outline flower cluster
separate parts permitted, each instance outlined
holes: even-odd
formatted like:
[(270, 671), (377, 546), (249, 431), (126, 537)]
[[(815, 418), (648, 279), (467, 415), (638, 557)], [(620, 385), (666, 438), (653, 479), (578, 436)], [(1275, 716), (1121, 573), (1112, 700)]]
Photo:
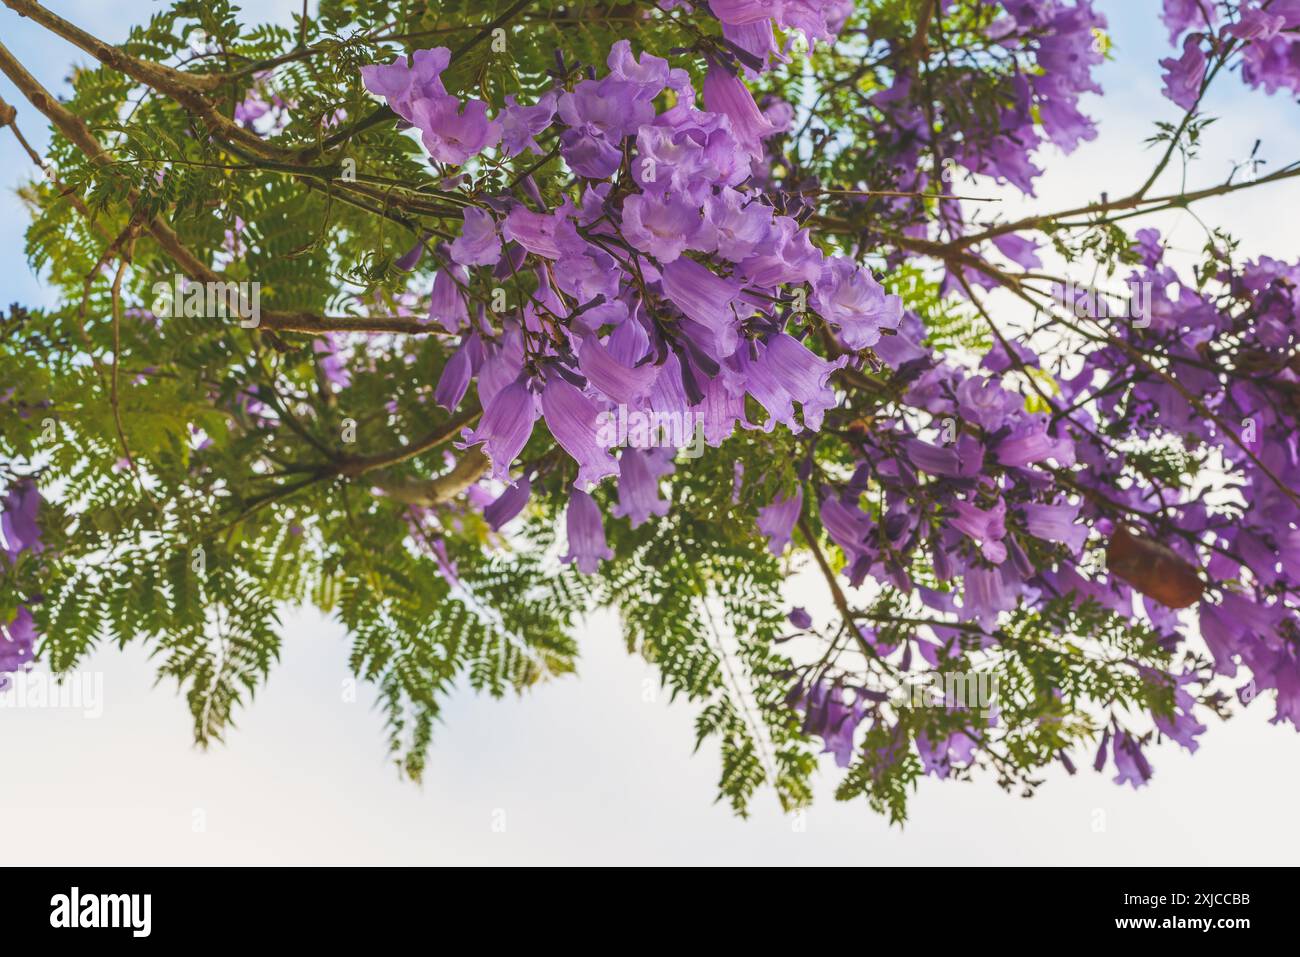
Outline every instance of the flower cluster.
[[(869, 347), (901, 320), (901, 303), (885, 293), (873, 275), (844, 257), (826, 257), (786, 205), (787, 197), (766, 195), (750, 183), (765, 138), (776, 132), (737, 73), (721, 61), (711, 64), (702, 87), (703, 110), (687, 74), (650, 54), (635, 58), (627, 41), (620, 41), (608, 55), (608, 74), (546, 93), (535, 106), (510, 103), (498, 117), (488, 117), (485, 104), (453, 102), (440, 81), (446, 50), (418, 51), (410, 63), (366, 68), (365, 83), (415, 126), (434, 159), (458, 166), (499, 141), (506, 155), (531, 147), (554, 127), (561, 156), (580, 182), (581, 194), (548, 206), (538, 194), (531, 205), (505, 197), (465, 209), (460, 235), (448, 247), (432, 288), (429, 319), (462, 338), (436, 389), (440, 403), (455, 409), (475, 381), (483, 418), (465, 442), (485, 447), (496, 480), (514, 484), (516, 463), (540, 418), (577, 467), (570, 507), (568, 559), (591, 571), (608, 554), (598, 509), (587, 494), (595, 483), (617, 474), (622, 512), (637, 524), (666, 507), (656, 491), (666, 463), (643, 449), (626, 449), (617, 458), (599, 437), (599, 416), (622, 406), (656, 421), (699, 421), (709, 445), (721, 444), (737, 428), (816, 430), (836, 398), (828, 380), (849, 358), (823, 359), (805, 341), (816, 332), (837, 352)], [(492, 311), (471, 305), (486, 283), (522, 291), (519, 308), (495, 326)], [(764, 421), (750, 423), (744, 407), (748, 395), (767, 412)]]
[[(1113, 345), (1090, 352), (1078, 376), (1062, 384), (1065, 401), (1073, 403), (1094, 394), (1098, 411), (1126, 424), (1134, 438), (1175, 437), (1186, 447), (1210, 450), (1237, 486), (1240, 502), (1212, 510), (1202, 498), (1154, 481), (1123, 483), (1124, 457), (1094, 435), (1078, 445), (1085, 468), (1075, 478), (1092, 490), (1089, 509), (1100, 522), (1123, 515), (1165, 537), (1177, 560), (1205, 571), (1210, 585), (1187, 593), (1187, 604), (1197, 602), (1200, 631), (1213, 656), (1215, 672), (1232, 678), (1243, 665), (1250, 673), (1239, 694), (1245, 702), (1268, 689), (1276, 690), (1276, 718), (1300, 726), (1300, 515), (1300, 401), (1300, 363), (1294, 358), (1300, 341), (1300, 268), (1265, 257), (1219, 276), (1225, 292), (1217, 297), (1189, 289), (1164, 262), (1157, 233), (1143, 230), (1138, 247), (1144, 260), (1133, 280), (1151, 285), (1153, 299), (1149, 325), (1117, 327)], [(1187, 625), (1148, 598), (1148, 615), (1173, 632)], [(1148, 357), (1162, 359), (1168, 373), (1154, 374)], [(1116, 381), (1134, 383), (1127, 391), (1107, 387)]]
[[(1102, 92), (1092, 73), (1104, 61), (1106, 19), (1087, 2), (1067, 3), (1062, 0), (985, 0), (999, 13), (986, 29), (988, 50), (967, 68), (971, 84), (982, 82), (987, 74), (997, 78), (989, 109), (973, 112), (962, 97), (932, 102), (931, 82), (922, 82), (915, 67), (906, 63), (894, 72), (888, 88), (872, 97), (872, 104), (887, 120), (885, 131), (893, 138), (894, 166), (902, 177), (901, 189), (952, 193), (954, 166), (1010, 184), (1031, 196), (1041, 169), (1033, 163), (1034, 154), (1048, 142), (1068, 152), (1097, 135), (1095, 125), (1078, 107), (1082, 94)], [(957, 202), (941, 203), (942, 227), (960, 229)], [(913, 204), (901, 198), (892, 205), (905, 209)], [(933, 158), (942, 167), (934, 170), (925, 162)]]
[(1170, 32), (1170, 42), (1177, 44), (1181, 38), (1181, 55), (1160, 60), (1164, 71), (1165, 95), (1184, 110), (1193, 110), (1200, 99), (1212, 58), (1238, 53), (1242, 80), (1251, 88), (1263, 88), (1269, 95), (1283, 89), (1300, 94), (1300, 3), (1295, 0), (1244, 0), (1240, 3), (1202, 2), (1195, 0), (1164, 0), (1162, 17)]

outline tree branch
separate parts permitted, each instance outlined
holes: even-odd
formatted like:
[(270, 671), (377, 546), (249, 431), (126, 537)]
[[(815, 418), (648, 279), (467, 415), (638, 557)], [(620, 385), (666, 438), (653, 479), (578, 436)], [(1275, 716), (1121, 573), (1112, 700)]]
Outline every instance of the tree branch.
[(473, 423), (481, 413), (475, 406), (452, 417), (421, 438), (408, 445), (389, 452), (371, 456), (343, 458), (334, 463), (330, 468), (333, 473), (344, 477), (355, 478), (371, 471), (396, 465), (425, 453), (457, 436), (463, 428)]
[(374, 483), (388, 497), (403, 504), (425, 507), (434, 507), (449, 501), (479, 480), (488, 472), (491, 464), (479, 445), (467, 450), (450, 471), (433, 479), (421, 481), (382, 477)]
[(103, 64), (169, 97), (200, 118), (210, 131), (259, 155), (275, 159), (290, 159), (295, 153), (271, 144), (223, 114), (205, 94), (216, 90), (222, 82), (221, 76), (186, 73), (166, 66), (137, 59), (102, 41), (49, 11), (34, 0), (2, 0), (5, 4), (21, 16), (28, 17), (92, 55)]
[(879, 657), (875, 649), (867, 642), (855, 623), (855, 617), (845, 595), (833, 570), (822, 552), (807, 516), (801, 512), (797, 523), (829, 588), (833, 601), (846, 627), (855, 639), (860, 648), (869, 659)]

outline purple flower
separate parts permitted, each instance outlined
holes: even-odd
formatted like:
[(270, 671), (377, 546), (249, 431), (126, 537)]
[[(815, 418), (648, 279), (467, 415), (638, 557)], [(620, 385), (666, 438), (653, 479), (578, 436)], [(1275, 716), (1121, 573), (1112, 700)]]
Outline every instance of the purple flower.
[(578, 175), (593, 180), (603, 180), (612, 177), (621, 164), (623, 155), (617, 146), (597, 131), (589, 129), (567, 129), (561, 135), (560, 140), (562, 148), (561, 152), (568, 166)]
[(1067, 505), (1027, 504), (1020, 509), (1025, 521), (1026, 527), (1030, 534), (1042, 540), (1062, 543), (1068, 546), (1072, 554), (1078, 555), (1090, 534), (1087, 525), (1076, 524), (1080, 505)]
[(1114, 780), (1118, 784), (1128, 783), (1136, 790), (1147, 783), (1153, 773), (1151, 766), (1143, 754), (1139, 741), (1124, 731), (1118, 731), (1114, 737), (1112, 755), (1118, 773)]
[[(775, 424), (780, 423), (797, 432), (806, 427), (814, 431), (820, 429), (824, 412), (836, 404), (835, 394), (828, 384), (831, 375), (847, 361), (847, 356), (830, 363), (810, 351), (801, 343), (785, 333), (778, 333), (757, 347), (759, 355), (757, 360), (751, 359), (748, 349), (737, 350), (726, 370), (735, 383), (734, 391), (745, 390), (768, 411), (770, 417), (766, 430), (771, 431)], [(793, 406), (797, 402), (802, 406), (803, 426), (795, 419)]]
[(548, 91), (534, 106), (519, 106), (512, 95), (506, 95), (505, 107), (498, 117), (502, 131), (502, 149), (506, 156), (513, 157), (527, 149), (540, 156), (543, 152), (534, 138), (551, 126), (555, 115), (558, 95), (555, 91)]
[(844, 701), (845, 689), (837, 684), (829, 685), (824, 682), (819, 682), (807, 689), (797, 686), (791, 696), (791, 704), (804, 712), (803, 732), (807, 734), (815, 734), (823, 739), (824, 746), (823, 753), (832, 753), (838, 767), (848, 767), (852, 760), (855, 731), (865, 716), (865, 700), (855, 691), (852, 705)]
[(580, 390), (558, 375), (553, 375), (547, 381), (542, 393), (541, 404), (546, 423), (553, 437), (580, 466), (575, 488), (588, 489), (603, 477), (617, 473), (618, 465), (609, 452), (599, 441), (597, 406)]
[(601, 560), (610, 560), (614, 555), (607, 545), (600, 510), (589, 494), (577, 488), (572, 488), (566, 514), (566, 526), (568, 538), (568, 551), (560, 560), (565, 563), (575, 562), (580, 572), (591, 575), (597, 571)]
[(498, 343), (482, 343), (483, 356), (479, 369), (477, 388), (480, 403), (485, 410), (498, 392), (518, 379), (524, 368), (524, 349), (522, 333), (518, 327), (510, 324)]
[(1156, 726), (1164, 735), (1177, 742), (1190, 752), (1195, 752), (1200, 744), (1195, 738), (1205, 732), (1207, 727), (1196, 720), (1194, 713), (1196, 702), (1194, 697), (1186, 690), (1185, 685), (1195, 680), (1197, 676), (1193, 671), (1177, 677), (1163, 676), (1172, 681), (1174, 693), (1174, 708), (1172, 718), (1153, 712), (1153, 719)]
[(1245, 659), (1257, 641), (1276, 643), (1278, 626), (1285, 609), (1277, 605), (1269, 606), (1262, 605), (1243, 595), (1224, 589), (1219, 606), (1213, 606), (1203, 602), (1200, 606), (1201, 633), (1214, 658), (1217, 672), (1230, 677), (1236, 674), (1238, 657)]
[(1037, 367), (1040, 359), (1026, 346), (1016, 341), (1008, 341), (1005, 345), (1001, 342), (995, 343), (981, 362), (981, 368), (994, 373), (1002, 373), (1012, 368), (1018, 368), (1020, 364), (1029, 367)]
[(618, 483), (619, 502), (612, 510), (613, 516), (630, 518), (632, 528), (640, 527), (651, 515), (664, 516), (669, 508), (669, 502), (659, 495), (659, 479), (675, 470), (672, 449), (646, 449), (626, 448), (619, 459), (620, 469)]
[(857, 504), (854, 496), (844, 498), (835, 494), (826, 494), (824, 490), (819, 512), (822, 523), (831, 539), (844, 553), (849, 563), (844, 572), (857, 587), (865, 573), (865, 565), (871, 562), (875, 553), (873, 539), (876, 535), (876, 524)]
[(498, 531), (516, 517), (528, 503), (531, 492), (531, 483), (525, 474), (514, 484), (508, 486), (497, 499), (484, 508), (483, 515), (493, 531)]
[(335, 334), (331, 333), (313, 342), (313, 351), (319, 358), (319, 366), (322, 375), (327, 383), (339, 389), (346, 388), (351, 382), (351, 375), (340, 356)]
[[(1224, 33), (1244, 40), (1259, 41), (1270, 41), (1287, 25), (1287, 17), (1283, 14), (1275, 14), (1259, 9), (1241, 9), (1239, 21), (1225, 28)], [(1300, 8), (1293, 8), (1299, 15)]]
[(637, 136), (637, 160), (632, 167), (637, 180), (648, 193), (673, 188), (701, 204), (717, 187), (738, 186), (751, 176), (751, 158), (738, 144), (725, 115), (697, 110), (681, 103), (657, 118), (654, 126), (642, 127)]
[(564, 92), (558, 100), (558, 111), (561, 121), (568, 127), (602, 136), (612, 143), (617, 143), (654, 119), (654, 106), (643, 95), (642, 85), (613, 76), (607, 76), (599, 80), (585, 80), (579, 83), (572, 92)]
[(783, 27), (803, 32), (811, 44), (819, 39), (831, 41), (843, 26), (853, 7), (852, 0), (755, 0), (708, 0), (709, 8), (725, 26), (744, 26), (757, 23), (773, 18)]
[(702, 224), (699, 207), (673, 194), (665, 194), (658, 198), (644, 194), (632, 194), (625, 199), (623, 205), (623, 235), (632, 246), (655, 257), (662, 264), (672, 263), (691, 244)]
[(996, 456), (999, 463), (1005, 466), (1022, 468), (1049, 459), (1054, 459), (1062, 466), (1074, 465), (1074, 449), (1072, 441), (1068, 437), (1054, 438), (1048, 435), (1042, 423), (1029, 420), (1001, 441), (996, 448)]
[(648, 394), (654, 383), (661, 367), (647, 363), (631, 368), (618, 361), (594, 335), (585, 336), (578, 352), (579, 368), (593, 386), (616, 403), (632, 406)]
[(567, 163), (578, 175), (591, 179), (607, 179), (618, 169), (622, 160), (621, 141), (654, 118), (654, 105), (641, 96), (642, 86), (612, 75), (599, 80), (584, 80), (571, 92), (566, 92), (559, 97), (557, 109), (561, 121), (568, 127), (561, 136), (562, 152)]
[[(233, 116), (236, 122), (252, 129), (256, 121), (271, 111), (272, 107), (263, 97), (261, 91), (253, 88), (242, 102), (236, 105)], [(372, 67), (362, 67), (363, 79), (365, 71)]]
[(776, 498), (771, 505), (759, 509), (757, 525), (760, 532), (767, 537), (769, 550), (773, 555), (780, 556), (791, 540), (793, 529), (799, 517), (802, 506), (802, 488), (797, 485), (790, 496)]
[(773, 127), (776, 132), (786, 132), (793, 127), (796, 114), (793, 105), (784, 100), (769, 94), (763, 107), (763, 115)]
[(1192, 34), (1185, 39), (1182, 56), (1177, 59), (1171, 58), (1161, 59), (1160, 64), (1165, 70), (1165, 96), (1183, 109), (1189, 111), (1195, 107), (1199, 99), (1202, 82), (1206, 73), (1207, 59), (1201, 47), (1201, 34)]
[(896, 371), (903, 366), (930, 359), (931, 353), (922, 343), (924, 332), (916, 315), (912, 313), (906, 313), (900, 323), (898, 332), (892, 336), (882, 336), (873, 348), (877, 356)]
[(835, 257), (826, 262), (815, 288), (813, 300), (818, 312), (838, 331), (846, 347), (855, 350), (870, 347), (880, 340), (882, 329), (896, 330), (902, 318), (902, 302), (898, 295), (887, 295), (868, 270), (860, 268), (848, 257)]
[(1098, 772), (1102, 771), (1105, 765), (1108, 754), (1108, 748), (1110, 737), (1110, 729), (1108, 726), (1104, 731), (1103, 735), (1099, 743), (1099, 747), (1094, 758), (1093, 765), (1094, 770)]
[[(761, 62), (761, 69), (766, 70), (775, 62), (788, 62), (789, 58), (784, 55), (776, 42), (771, 20), (767, 19), (740, 25), (723, 23), (723, 35), (728, 41), (744, 50)], [(746, 76), (753, 78), (757, 73), (747, 64), (745, 68)], [(793, 117), (793, 109), (783, 101), (778, 101), (787, 109)], [(764, 111), (771, 121), (771, 107)], [(789, 126), (778, 126), (779, 129), (785, 129)]]
[(730, 121), (732, 131), (740, 145), (756, 158), (761, 158), (764, 152), (762, 141), (777, 131), (759, 109), (750, 91), (739, 77), (715, 63), (710, 63), (703, 85), (703, 99), (709, 111), (726, 115)]
[(405, 253), (394, 262), (394, 266), (401, 271), (408, 272), (414, 269), (421, 260), (429, 234), (426, 233)]
[(1134, 249), (1142, 258), (1143, 263), (1149, 268), (1155, 268), (1163, 258), (1164, 250), (1159, 230), (1152, 228), (1146, 228), (1137, 231), (1135, 235), (1136, 241), (1133, 245)]
[(994, 564), (999, 565), (1006, 559), (1007, 550), (1002, 541), (1006, 534), (1005, 520), (1006, 504), (1000, 497), (995, 506), (987, 510), (982, 510), (967, 501), (955, 501), (952, 506), (956, 516), (948, 522), (951, 527), (961, 532), (980, 544), (983, 556)]
[(776, 19), (783, 27), (799, 30), (804, 33), (810, 45), (820, 39), (831, 43), (843, 27), (854, 7), (853, 0), (785, 0), (777, 8)]
[(450, 246), (451, 257), (455, 262), (464, 266), (495, 265), (500, 259), (502, 250), (501, 241), (497, 234), (495, 223), (489, 212), (475, 207), (466, 207), (463, 218), (463, 226), (461, 234)]
[(574, 297), (581, 305), (601, 296), (611, 301), (618, 295), (623, 274), (614, 258), (601, 248), (581, 238), (572, 222), (565, 220), (557, 228), (557, 240), (561, 253), (555, 272), (556, 283), (560, 290)]
[(637, 134), (637, 158), (632, 165), (635, 180), (646, 193), (659, 193), (670, 190), (703, 201), (709, 191), (703, 187), (713, 178), (699, 136), (693, 136), (687, 131), (678, 131), (666, 126), (643, 126)]
[(445, 46), (431, 49), (414, 51), (411, 57), (413, 65), (409, 65), (401, 58), (389, 64), (368, 65), (360, 69), (366, 90), (386, 98), (391, 109), (408, 122), (414, 123), (412, 104), (418, 100), (444, 98), (448, 94), (439, 77), (449, 64), (451, 52)]
[(966, 378), (957, 389), (959, 411), (963, 419), (979, 425), (990, 433), (1000, 430), (1023, 405), (1023, 398), (1005, 389), (996, 381), (981, 377)]
[(27, 608), (19, 606), (14, 619), (6, 625), (0, 625), (0, 690), (7, 688), (7, 679), (3, 675), (23, 670), (33, 657), (36, 634), (34, 621)]
[(556, 237), (556, 233), (559, 223), (565, 220), (565, 212), (561, 209), (549, 214), (536, 213), (521, 205), (514, 207), (507, 216), (503, 226), (503, 236), (510, 241), (517, 242), (530, 252), (555, 261), (561, 254)]
[(481, 422), (468, 441), (469, 445), (485, 444), (485, 451), (493, 466), (493, 477), (507, 482), (512, 463), (529, 440), (538, 413), (536, 398), (521, 381), (517, 380), (496, 393), (486, 407)]
[(917, 735), (916, 740), (917, 751), (925, 774), (947, 779), (953, 769), (955, 761), (963, 765), (968, 764), (973, 758), (977, 743), (970, 735), (963, 731), (957, 731), (933, 743), (929, 740), (929, 736), (923, 732)]
[(787, 617), (791, 624), (802, 630), (806, 630), (811, 628), (813, 623), (811, 615), (802, 607), (793, 607)]
[[(1174, 43), (1183, 32), (1191, 27), (1206, 28), (1212, 26), (1217, 17), (1216, 4), (1207, 0), (1163, 0), (1163, 8), (1161, 18), (1170, 32), (1170, 42)], [(1206, 23), (1205, 16), (1208, 12), (1211, 21)]]
[(1037, 269), (1042, 267), (1042, 262), (1037, 254), (1038, 244), (1019, 235), (1009, 233), (994, 237), (992, 241), (995, 247), (1010, 260), (1025, 269)]
[(467, 390), (473, 373), (472, 349), (477, 345), (475, 336), (469, 336), (446, 363), (435, 390), (434, 396), (436, 403), (451, 412), (459, 405)]
[(674, 72), (681, 75), (684, 71), (671, 71), (667, 60), (645, 52), (641, 53), (640, 62), (632, 53), (630, 40), (623, 39), (616, 42), (611, 48), (606, 61), (612, 76), (632, 83), (639, 87), (637, 94), (639, 99), (651, 101), (672, 81)]
[(462, 266), (454, 265), (439, 270), (435, 275), (430, 302), (429, 315), (430, 319), (437, 322), (449, 332), (457, 332), (468, 324), (469, 320), (465, 297), (461, 287), (468, 283), (469, 278), (468, 273)]
[(687, 316), (713, 333), (716, 350), (715, 358), (722, 358), (734, 352), (737, 341), (736, 318), (730, 307), (739, 294), (740, 289), (736, 282), (721, 278), (705, 267), (688, 258), (678, 258), (666, 266), (662, 272), (662, 282), (665, 296)]
[(11, 562), (24, 550), (39, 555), (44, 549), (37, 517), (43, 500), (33, 481), (29, 479), (21, 479), (12, 486), (3, 502), (3, 513), (0, 517), (0, 529), (6, 543), (6, 552)]
[(986, 629), (992, 628), (1001, 612), (1008, 611), (1015, 607), (1019, 599), (1020, 585), (1011, 576), (1015, 574), (1007, 564), (991, 568), (975, 566), (967, 568), (964, 577), (963, 603), (961, 610), (961, 620), (976, 620)]
[(797, 223), (789, 216), (778, 216), (773, 220), (772, 229), (767, 240), (756, 253), (741, 263), (741, 271), (754, 285), (767, 286), (802, 282), (817, 283), (823, 275), (825, 256), (812, 242), (807, 230), (799, 228)]
[(780, 7), (779, 3), (765, 2), (761, 0), (708, 0), (709, 9), (724, 25), (741, 26), (770, 19)]
[(704, 399), (695, 410), (697, 421), (702, 424), (705, 442), (715, 448), (732, 435), (738, 422), (745, 428), (753, 428), (747, 418), (743, 393), (733, 393), (729, 390), (723, 376), (710, 380), (704, 391)]
[(437, 161), (455, 166), (463, 165), (467, 160), (499, 141), (501, 134), (500, 123), (488, 120), (486, 102), (477, 99), (463, 102), (452, 95), (418, 100), (412, 106), (412, 123), (422, 132), (422, 141), (430, 154)]
[(765, 243), (772, 228), (773, 208), (729, 187), (724, 187), (720, 192), (707, 198), (705, 204), (705, 224), (693, 247), (705, 251), (715, 251), (729, 261), (740, 262), (753, 255)]
[(936, 446), (918, 439), (910, 439), (905, 442), (904, 446), (907, 457), (917, 467), (930, 474), (951, 477), (959, 477), (962, 473), (960, 457), (956, 448), (951, 446)]

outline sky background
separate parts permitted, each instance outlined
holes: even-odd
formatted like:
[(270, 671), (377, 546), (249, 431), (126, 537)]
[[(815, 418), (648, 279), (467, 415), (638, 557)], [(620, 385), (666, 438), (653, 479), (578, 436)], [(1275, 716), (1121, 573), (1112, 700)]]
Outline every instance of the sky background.
[[(987, 774), (968, 784), (925, 779), (913, 798), (906, 827), (892, 827), (864, 804), (833, 801), (837, 771), (826, 757), (816, 806), (800, 818), (782, 815), (772, 794), (760, 795), (747, 822), (713, 802), (719, 765), (712, 747), (692, 753), (694, 709), (660, 694), (654, 670), (626, 653), (615, 618), (598, 614), (582, 629), (580, 675), (541, 686), (521, 699), (494, 700), (465, 690), (450, 697), (422, 787), (401, 781), (386, 759), (381, 716), (364, 684), (354, 703), (345, 694), (348, 643), (341, 627), (312, 612), (286, 613), (283, 659), (223, 744), (204, 754), (193, 748), (185, 703), (170, 685), (154, 686), (154, 670), (143, 647), (101, 649), (82, 668), (104, 673), (103, 715), (97, 719), (63, 711), (0, 710), (0, 820), (6, 821), (5, 864), (1111, 864), (1290, 864), (1300, 855), (1294, 808), (1300, 788), (1300, 737), (1290, 725), (1269, 725), (1273, 705), (1266, 695), (1231, 723), (1212, 723), (1195, 757), (1169, 744), (1151, 753), (1156, 775), (1142, 792), (1116, 786), (1107, 775), (1053, 769), (1033, 799), (1004, 794)], [(1005, 214), (1061, 208), (1135, 189), (1154, 160), (1143, 144), (1157, 120), (1177, 121), (1177, 109), (1161, 96), (1157, 59), (1170, 55), (1156, 0), (1100, 0), (1110, 24), (1114, 60), (1098, 72), (1107, 96), (1085, 101), (1102, 134), (1070, 156), (1047, 152), (1036, 200), (1003, 193)], [(1207, 112), (1219, 116), (1187, 181), (1193, 186), (1220, 183), (1261, 137), (1266, 173), (1300, 156), (1297, 104), (1244, 89), (1230, 76), (1207, 98)], [(1198, 215), (1237, 234), (1244, 254), (1300, 255), (1300, 189), (1293, 181), (1198, 204)], [(7, 131), (0, 130), (0, 302), (43, 306), (52, 296), (25, 264), (22, 235), (28, 218), (12, 191), (32, 175), (30, 162)], [(89, 58), (6, 9), (0, 11), (0, 38), (50, 90), (65, 90), (69, 67)], [(51, 9), (112, 42), (160, 7), (145, 0), (50, 0)], [(1188, 257), (1204, 242), (1196, 222), (1186, 213), (1152, 219)], [(43, 119), (0, 77), (0, 96), (18, 107), (20, 128), (39, 150), (49, 140)], [(829, 613), (818, 583), (798, 578), (789, 597), (821, 617)], [(259, 19), (289, 21), (290, 0), (259, 0)], [(1173, 169), (1157, 191), (1176, 191), (1181, 170)]]

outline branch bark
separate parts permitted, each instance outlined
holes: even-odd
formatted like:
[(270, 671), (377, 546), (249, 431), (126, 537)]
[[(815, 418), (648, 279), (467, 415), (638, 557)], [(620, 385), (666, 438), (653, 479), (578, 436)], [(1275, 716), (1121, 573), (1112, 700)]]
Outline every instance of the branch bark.
[(451, 417), (423, 437), (403, 447), (388, 452), (370, 456), (339, 459), (332, 468), (333, 473), (344, 477), (355, 478), (368, 472), (393, 466), (425, 453), (457, 436), (463, 428), (477, 420), (481, 410), (475, 407)]
[[(0, 42), (0, 70), (29, 102), (50, 121), (58, 132), (98, 166), (109, 166), (114, 160), (81, 118), (72, 113), (35, 79), (4, 45)], [(262, 328), (274, 331), (322, 335), (334, 332), (390, 333), (420, 335), (436, 332), (436, 328), (419, 322), (416, 318), (394, 317), (321, 317), (307, 312), (267, 310), (261, 314)], [(223, 282), (223, 277), (189, 250), (169, 224), (157, 216), (143, 227), (188, 278), (204, 282)], [(126, 199), (133, 206), (138, 202), (139, 194), (132, 190)], [(75, 195), (74, 201), (85, 215), (90, 213)]]
[(33, 0), (2, 0), (6, 5), (21, 16), (29, 18), (93, 56), (103, 64), (171, 98), (201, 119), (210, 132), (264, 157), (283, 160), (292, 158), (294, 152), (274, 146), (221, 113), (207, 94), (218, 89), (223, 81), (220, 76), (188, 73), (130, 56), (118, 48), (104, 42), (55, 14)]
[(431, 480), (410, 480), (383, 478), (375, 482), (375, 486), (384, 492), (386, 496), (404, 504), (425, 507), (433, 507), (448, 502), (482, 478), (489, 470), (490, 462), (479, 446), (467, 450), (450, 471)]

